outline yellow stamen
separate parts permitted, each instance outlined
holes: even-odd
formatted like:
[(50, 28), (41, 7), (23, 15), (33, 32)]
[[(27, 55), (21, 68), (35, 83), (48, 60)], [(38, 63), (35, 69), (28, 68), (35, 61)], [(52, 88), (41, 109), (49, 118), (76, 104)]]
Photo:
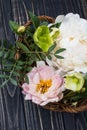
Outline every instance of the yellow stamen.
[(70, 37), (69, 39), (70, 41), (74, 40), (74, 37)]
[(80, 40), (78, 41), (82, 44), (86, 44), (87, 42), (87, 40)]
[(41, 83), (37, 84), (36, 91), (41, 93), (42, 94), (46, 93), (51, 86), (52, 84), (52, 80), (40, 80), (40, 82)]

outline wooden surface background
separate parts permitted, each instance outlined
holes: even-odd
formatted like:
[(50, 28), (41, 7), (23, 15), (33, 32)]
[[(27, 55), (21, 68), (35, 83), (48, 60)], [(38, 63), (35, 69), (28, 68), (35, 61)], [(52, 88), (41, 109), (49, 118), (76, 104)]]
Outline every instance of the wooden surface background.
[[(78, 114), (62, 113), (56, 112), (52, 112), (48, 110), (46, 110), (36, 105), (35, 105), (28, 101), (24, 101), (24, 98), (21, 92), (20, 88), (12, 86), (13, 85), (8, 85), (1, 89), (0, 90), (0, 130), (87, 130), (87, 112), (82, 112)], [(14, 20), (21, 24), (23, 24), (29, 19), (28, 16), (28, 10), (32, 11), (37, 15), (43, 15), (43, 14), (51, 16), (55, 18), (57, 15), (61, 14), (65, 14), (69, 12), (78, 13), (79, 13), (81, 17), (83, 17), (87, 19), (87, 0), (0, 0), (0, 39), (5, 39), (5, 38), (12, 42), (12, 44), (13, 44), (16, 37), (11, 31), (9, 27), (9, 20)]]

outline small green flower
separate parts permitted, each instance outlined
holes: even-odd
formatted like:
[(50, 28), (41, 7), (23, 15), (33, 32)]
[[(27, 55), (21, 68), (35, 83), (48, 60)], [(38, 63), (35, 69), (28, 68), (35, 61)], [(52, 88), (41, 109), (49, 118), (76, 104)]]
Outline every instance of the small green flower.
[(40, 26), (39, 26), (35, 32), (34, 35), (33, 39), (34, 37), (34, 41), (37, 45), (38, 46), (45, 52), (47, 52), (50, 46), (52, 46), (53, 42), (52, 37), (51, 39), (49, 28), (47, 26), (44, 25)]
[(78, 91), (82, 88), (84, 83), (84, 79), (81, 73), (73, 72), (75, 73), (69, 74), (67, 75), (65, 79), (65, 88), (73, 91)]
[(23, 33), (25, 31), (25, 27), (24, 26), (20, 26), (17, 31), (19, 33)]

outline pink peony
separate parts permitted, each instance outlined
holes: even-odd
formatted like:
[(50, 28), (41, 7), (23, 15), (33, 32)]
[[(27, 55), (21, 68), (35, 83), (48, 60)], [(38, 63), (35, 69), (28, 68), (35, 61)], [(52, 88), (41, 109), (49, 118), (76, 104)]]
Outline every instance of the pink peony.
[(23, 92), (25, 95), (25, 99), (28, 100), (33, 100), (31, 101), (37, 104), (41, 104), (39, 105), (43, 106), (50, 102), (57, 102), (63, 98), (63, 94), (62, 91), (64, 90), (63, 83), (63, 78), (61, 78), (57, 70), (56, 72), (52, 67), (45, 65), (41, 65), (43, 66), (35, 67), (27, 74), (27, 75), (29, 79), (29, 84), (25, 83), (22, 85), (23, 91)]

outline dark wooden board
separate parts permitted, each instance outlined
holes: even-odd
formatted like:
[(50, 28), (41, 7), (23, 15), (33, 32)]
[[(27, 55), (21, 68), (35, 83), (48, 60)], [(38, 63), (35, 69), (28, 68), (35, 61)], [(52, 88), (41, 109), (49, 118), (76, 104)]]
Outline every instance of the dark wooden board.
[[(33, 104), (29, 101), (24, 101), (24, 98), (19, 87), (15, 87), (10, 84), (9, 84), (4, 87), (5, 88), (0, 89), (0, 130), (87, 130), (87, 111), (76, 114), (65, 113), (53, 112), (44, 109), (39, 106)], [(10, 43), (14, 45), (14, 39), (15, 41), (16, 37), (11, 31), (9, 25), (9, 20), (14, 20), (21, 24), (23, 24), (29, 19), (28, 15), (28, 11), (32, 11), (37, 15), (41, 15), (43, 14), (51, 16), (55, 18), (57, 15), (61, 14), (65, 14), (69, 12), (78, 13), (79, 13), (81, 17), (83, 17), (87, 19), (87, 0), (0, 0), (0, 39), (5, 39), (5, 38), (12, 42)]]

